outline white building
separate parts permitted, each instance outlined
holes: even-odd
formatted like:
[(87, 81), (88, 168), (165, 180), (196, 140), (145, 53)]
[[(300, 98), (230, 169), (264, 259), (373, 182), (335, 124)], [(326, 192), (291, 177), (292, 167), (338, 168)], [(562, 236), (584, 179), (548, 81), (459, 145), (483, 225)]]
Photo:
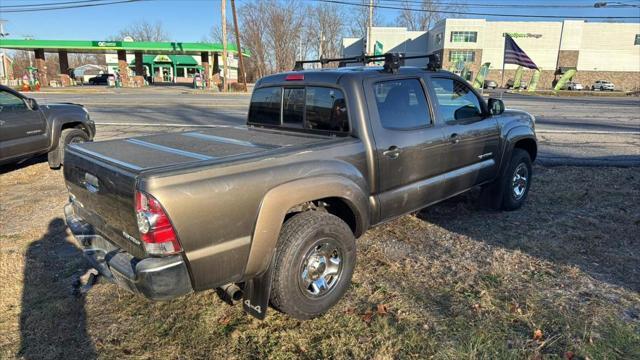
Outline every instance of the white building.
[[(588, 22), (581, 20), (567, 20), (560, 22), (490, 21), (483, 19), (446, 19), (439, 22), (427, 32), (408, 31), (403, 28), (373, 28), (371, 33), (372, 43), (378, 42), (382, 44), (385, 52), (405, 52), (407, 56), (422, 52), (427, 54), (436, 53), (440, 55), (443, 69), (448, 69), (458, 62), (465, 62), (470, 69), (470, 78), (475, 75), (483, 63), (491, 63), (488, 78), (500, 82), (502, 75), (504, 44), (504, 33), (510, 34), (517, 43), (538, 66), (542, 71), (539, 87), (551, 87), (554, 80), (568, 69), (576, 69), (578, 74), (573, 78), (587, 86), (600, 79), (612, 81), (617, 87), (625, 90), (640, 89), (640, 23), (606, 23)], [(343, 56), (351, 56), (361, 54), (365, 47), (364, 40), (345, 38), (343, 42)], [(505, 81), (513, 76), (517, 66), (509, 64), (505, 66)], [(533, 72), (525, 71), (525, 80)]]

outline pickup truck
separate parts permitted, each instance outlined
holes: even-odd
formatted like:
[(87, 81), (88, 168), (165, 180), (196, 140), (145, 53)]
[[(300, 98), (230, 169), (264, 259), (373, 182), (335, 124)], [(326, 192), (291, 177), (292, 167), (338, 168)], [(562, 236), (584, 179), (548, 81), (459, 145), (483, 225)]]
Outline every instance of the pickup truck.
[(537, 147), (533, 116), (523, 111), (506, 110), (501, 99), (484, 100), (465, 80), (447, 71), (405, 67), (389, 71), (380, 67), (347, 67), (335, 69), (293, 71), (264, 77), (257, 82), (251, 98), (246, 125), (214, 128), (73, 145), (67, 148), (63, 167), (70, 200), (65, 209), (66, 221), (91, 263), (103, 276), (134, 293), (156, 300), (168, 300), (196, 291), (214, 290), (231, 303), (241, 301), (246, 312), (262, 320), (269, 305), (297, 319), (309, 319), (320, 315), (336, 304), (348, 289), (356, 261), (357, 239), (373, 226), (436, 203), (476, 187), (483, 187), (497, 207), (512, 211), (522, 206), (530, 188)]
[(35, 99), (26, 97), (10, 88), (0, 85), (0, 165), (19, 162), (38, 155), (47, 153), (50, 168), (59, 168), (63, 161), (64, 151), (65, 146), (72, 143), (80, 143), (92, 140), (96, 133), (95, 124), (90, 118), (88, 111), (81, 105), (69, 103), (56, 103), (44, 105), (39, 105)]

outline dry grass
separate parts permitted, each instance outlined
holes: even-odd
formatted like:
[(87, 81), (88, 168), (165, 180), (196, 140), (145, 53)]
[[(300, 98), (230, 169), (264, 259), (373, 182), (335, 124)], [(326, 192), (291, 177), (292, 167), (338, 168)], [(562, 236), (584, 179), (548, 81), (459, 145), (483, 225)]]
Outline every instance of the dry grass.
[(51, 358), (267, 358), (435, 358), (439, 359), (564, 357), (570, 351), (578, 358), (640, 358), (640, 242), (640, 169), (535, 167), (536, 177), (528, 203), (522, 210), (508, 213), (489, 211), (478, 206), (474, 194), (458, 197), (414, 216), (407, 216), (373, 229), (359, 240), (358, 263), (352, 286), (346, 297), (324, 317), (302, 323), (272, 310), (263, 323), (244, 315), (240, 308), (225, 305), (211, 292), (200, 293), (170, 302), (154, 303), (128, 294), (109, 284), (98, 284), (84, 298), (73, 295), (71, 287), (85, 268), (60, 219), (66, 196), (61, 173), (48, 171), (46, 164), (37, 164), (0, 174), (0, 293), (0, 357)]

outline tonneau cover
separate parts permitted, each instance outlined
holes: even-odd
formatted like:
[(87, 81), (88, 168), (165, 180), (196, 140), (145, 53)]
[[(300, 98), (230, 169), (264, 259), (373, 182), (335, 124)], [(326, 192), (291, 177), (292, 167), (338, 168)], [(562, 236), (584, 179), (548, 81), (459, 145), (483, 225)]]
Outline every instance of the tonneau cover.
[(250, 127), (219, 127), (202, 130), (158, 134), (139, 137), (73, 145), (73, 150), (95, 157), (121, 167), (137, 172), (148, 169), (166, 166), (204, 161), (218, 162), (233, 157), (250, 154), (257, 155), (264, 152), (286, 147), (307, 146), (314, 143), (328, 140), (327, 136), (282, 131)]

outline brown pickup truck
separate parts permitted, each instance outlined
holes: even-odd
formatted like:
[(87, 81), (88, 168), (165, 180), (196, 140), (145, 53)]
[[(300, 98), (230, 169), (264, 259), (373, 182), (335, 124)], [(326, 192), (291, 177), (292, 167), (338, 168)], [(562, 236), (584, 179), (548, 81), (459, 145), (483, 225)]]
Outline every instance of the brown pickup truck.
[(521, 111), (505, 110), (501, 100), (491, 99), (487, 102), (461, 78), (448, 72), (413, 68), (350, 67), (335, 69), (295, 71), (266, 77), (257, 82), (251, 99), (246, 126), (216, 128), (73, 145), (66, 149), (64, 171), (70, 202), (65, 208), (66, 221), (84, 249), (84, 253), (100, 273), (120, 286), (151, 299), (168, 300), (196, 291), (215, 289), (230, 302), (242, 300), (246, 312), (263, 319), (268, 305), (299, 319), (307, 319), (322, 314), (337, 302), (349, 287), (356, 260), (357, 239), (374, 225), (425, 207), (479, 186), (489, 193), (498, 207), (509, 211), (520, 207), (528, 195), (537, 148), (533, 116)]

